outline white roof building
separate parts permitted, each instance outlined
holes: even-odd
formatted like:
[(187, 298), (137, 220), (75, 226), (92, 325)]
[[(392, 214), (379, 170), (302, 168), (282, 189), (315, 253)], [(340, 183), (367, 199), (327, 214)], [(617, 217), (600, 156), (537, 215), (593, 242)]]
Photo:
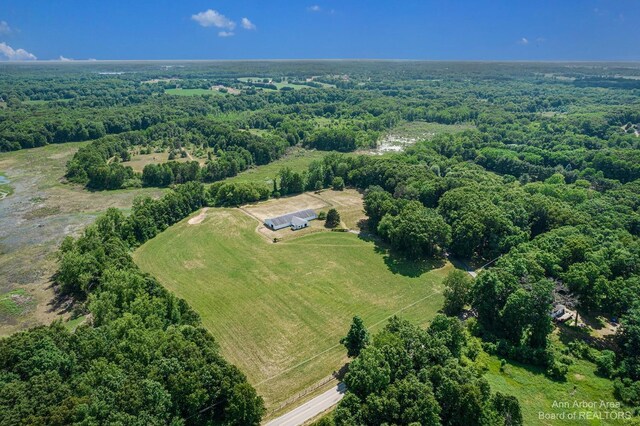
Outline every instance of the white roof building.
[(294, 230), (303, 228), (308, 226), (309, 221), (317, 218), (317, 213), (310, 209), (300, 211), (272, 218), (269, 218), (264, 221), (265, 226), (272, 230), (279, 230), (288, 227), (292, 227)]

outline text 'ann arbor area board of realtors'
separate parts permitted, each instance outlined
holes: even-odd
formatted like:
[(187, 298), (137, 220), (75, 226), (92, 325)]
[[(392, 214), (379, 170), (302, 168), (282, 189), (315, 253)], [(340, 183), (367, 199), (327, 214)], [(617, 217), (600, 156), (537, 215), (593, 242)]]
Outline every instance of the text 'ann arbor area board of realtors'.
[[(634, 64), (354, 62), (287, 62), (38, 64), (0, 65), (0, 301), (2, 372), (0, 411), (4, 423), (131, 423), (142, 416), (150, 422), (255, 424), (290, 412), (341, 380), (347, 387), (344, 399), (323, 422), (360, 424), (450, 423), (462, 418), (491, 424), (511, 418), (529, 424), (564, 424), (577, 411), (595, 423), (618, 424), (633, 416), (640, 401), (638, 227), (639, 160), (638, 69)], [(309, 210), (318, 217), (276, 230), (263, 226), (271, 218)]]

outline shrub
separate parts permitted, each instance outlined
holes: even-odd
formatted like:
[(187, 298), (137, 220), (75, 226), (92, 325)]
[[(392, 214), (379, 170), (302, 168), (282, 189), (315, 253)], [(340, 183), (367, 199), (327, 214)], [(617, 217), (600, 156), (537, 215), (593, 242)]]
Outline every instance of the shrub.
[(556, 380), (564, 380), (568, 371), (568, 365), (565, 364), (559, 361), (554, 361), (551, 365), (547, 370), (547, 375)]
[(614, 375), (615, 371), (616, 363), (616, 356), (614, 352), (610, 350), (603, 350), (600, 354), (596, 359), (595, 362), (597, 366), (597, 372), (602, 375), (606, 377), (610, 377)]
[(626, 404), (631, 405), (640, 405), (640, 381), (635, 381), (635, 382), (628, 378), (622, 380), (618, 379), (614, 382), (614, 393), (616, 397)]

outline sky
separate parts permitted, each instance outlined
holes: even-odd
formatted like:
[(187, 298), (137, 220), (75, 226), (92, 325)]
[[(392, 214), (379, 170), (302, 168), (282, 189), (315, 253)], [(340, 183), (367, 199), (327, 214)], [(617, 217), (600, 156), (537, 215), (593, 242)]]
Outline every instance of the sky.
[(290, 0), (152, 0), (0, 0), (0, 60), (128, 60), (287, 59), (403, 59), (436, 60), (513, 60), (640, 61), (640, 0), (385, 0)]

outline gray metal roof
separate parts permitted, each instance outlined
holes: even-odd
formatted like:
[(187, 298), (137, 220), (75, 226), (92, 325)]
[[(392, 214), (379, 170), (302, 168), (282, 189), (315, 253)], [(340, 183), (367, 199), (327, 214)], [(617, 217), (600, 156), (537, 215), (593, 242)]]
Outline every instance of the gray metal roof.
[(306, 224), (307, 222), (308, 224), (308, 220), (300, 218), (296, 216), (297, 217), (293, 217), (291, 221), (291, 224), (295, 226), (301, 226)]
[(267, 223), (271, 223), (275, 226), (285, 225), (288, 226), (291, 224), (294, 217), (302, 219), (309, 220), (317, 218), (316, 214), (312, 209), (308, 209), (272, 218), (269, 218), (264, 221)]

